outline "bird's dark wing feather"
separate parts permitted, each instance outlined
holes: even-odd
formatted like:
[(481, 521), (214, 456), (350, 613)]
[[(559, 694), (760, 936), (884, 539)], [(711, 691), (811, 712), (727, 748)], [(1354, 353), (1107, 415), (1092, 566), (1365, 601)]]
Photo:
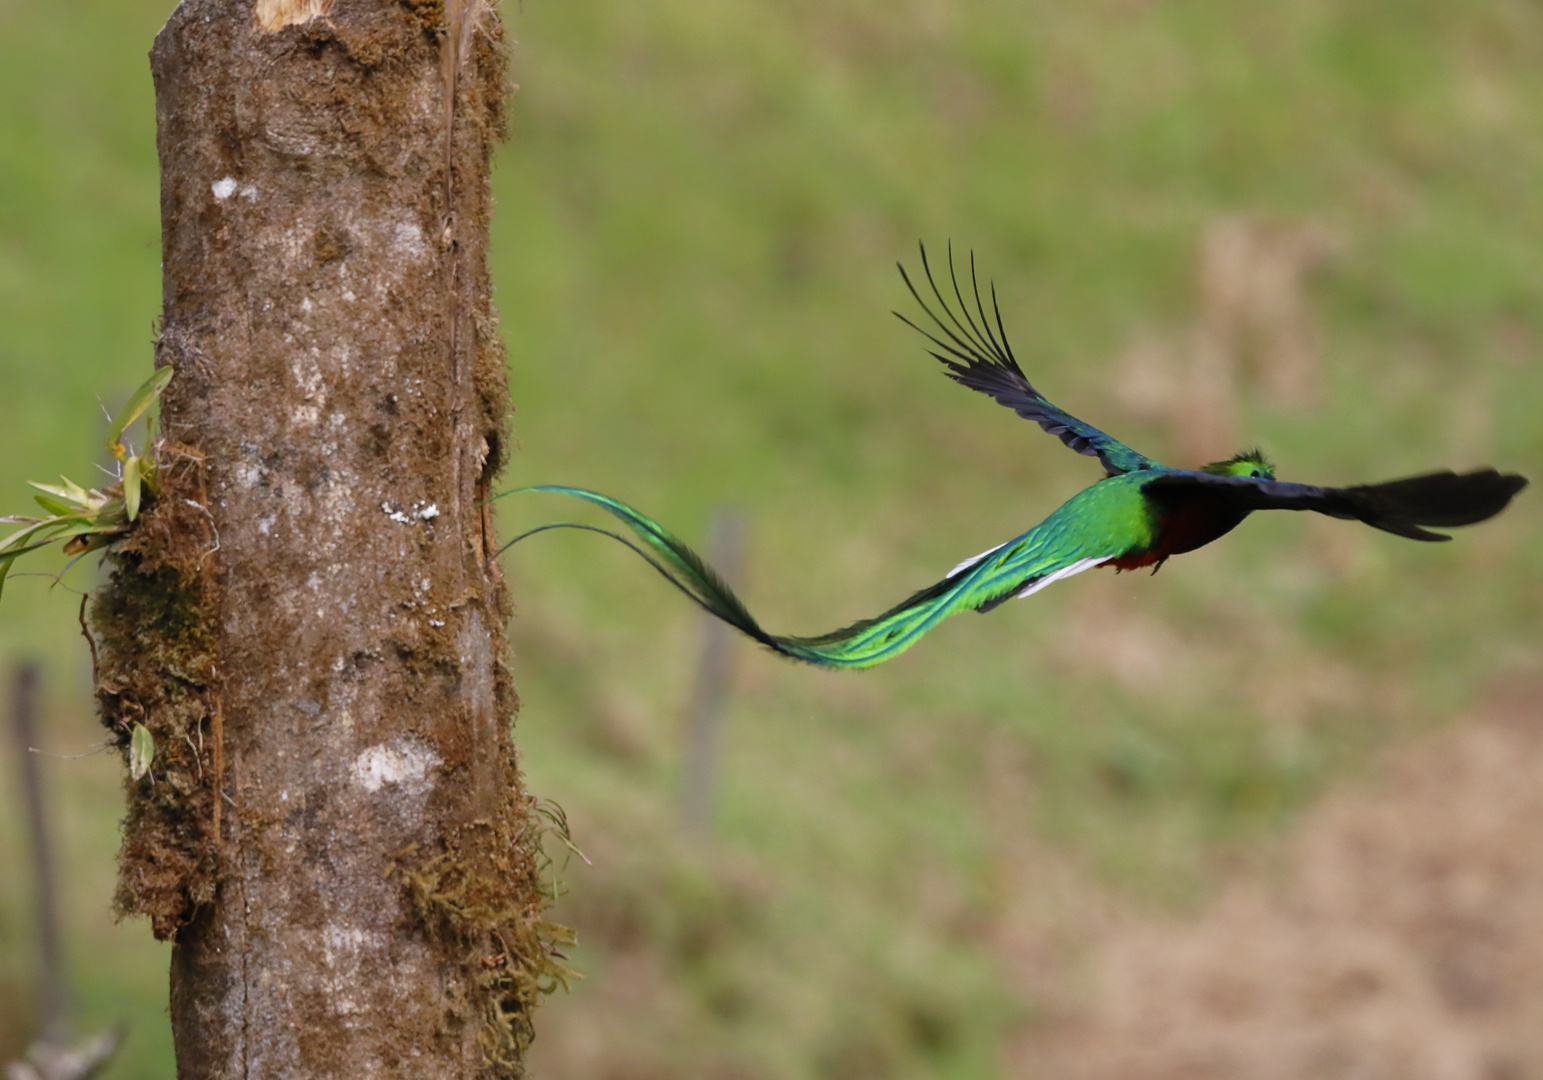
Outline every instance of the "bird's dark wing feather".
[(941, 309), (941, 315), (926, 303), (901, 264), (899, 268), (905, 284), (942, 337), (922, 328), (897, 311), (896, 316), (923, 335), (932, 344), (931, 355), (945, 365), (948, 376), (963, 385), (986, 394), (1060, 438), (1066, 445), (1082, 454), (1098, 457), (1111, 475), (1154, 467), (1156, 463), (1049, 402), (1033, 387), (1019, 367), (1007, 341), (993, 285), (989, 288), (994, 302), (990, 318), (984, 310), (972, 253), (970, 267), (974, 312), (964, 297), (955, 270), (950, 246), (949, 269), (953, 293), (959, 309), (957, 314), (935, 281), (923, 246), (921, 250), (922, 263), (931, 291)]
[(1487, 468), (1463, 474), (1442, 471), (1380, 483), (1344, 488), (1330, 488), (1249, 477), (1223, 476), (1191, 471), (1165, 473), (1142, 486), (1143, 493), (1160, 502), (1177, 502), (1202, 492), (1221, 493), (1240, 510), (1278, 509), (1309, 510), (1339, 518), (1358, 520), (1379, 529), (1424, 542), (1450, 540), (1446, 534), (1429, 531), (1421, 526), (1448, 528), (1481, 522), (1499, 513), (1528, 482), (1525, 478)]

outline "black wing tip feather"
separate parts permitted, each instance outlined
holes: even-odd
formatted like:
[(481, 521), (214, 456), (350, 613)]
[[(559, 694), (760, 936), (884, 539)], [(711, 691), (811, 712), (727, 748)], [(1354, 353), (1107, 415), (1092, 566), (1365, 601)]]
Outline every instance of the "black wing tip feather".
[(969, 389), (986, 394), (1026, 418), (1044, 425), (1046, 411), (1053, 409), (1020, 369), (1006, 334), (994, 283), (988, 281), (993, 313), (988, 317), (980, 291), (973, 250), (970, 255), (970, 282), (975, 311), (964, 297), (950, 243), (948, 261), (949, 279), (955, 299), (952, 303), (944, 294), (933, 272), (924, 243), (918, 243), (923, 269), (934, 302), (929, 304), (902, 263), (896, 264), (906, 288), (937, 332), (930, 331), (901, 312), (892, 312), (903, 323), (921, 335), (931, 346), (927, 352), (944, 366), (944, 375)]
[(906, 286), (918, 305), (945, 340), (924, 329), (899, 312), (896, 316), (969, 369), (1003, 370), (1026, 382), (1007, 338), (993, 281), (987, 283), (993, 303), (991, 316), (986, 315), (973, 249), (969, 255), (969, 281), (975, 309), (973, 313), (962, 288), (950, 241), (947, 248), (949, 280), (958, 310), (943, 293), (933, 272), (924, 242), (919, 241), (918, 246), (923, 272), (939, 311), (925, 300), (903, 264), (897, 261), (897, 267)]
[(969, 259), (969, 300), (962, 285), (950, 242), (948, 250), (948, 269), (953, 301), (945, 295), (932, 268), (924, 243), (918, 242), (922, 268), (934, 301), (929, 303), (903, 264), (896, 263), (904, 283), (933, 329), (928, 329), (899, 312), (894, 315), (923, 336), (934, 348), (928, 352), (944, 365), (944, 374), (965, 387), (983, 393), (1056, 436), (1076, 452), (1099, 458), (1111, 475), (1149, 466), (1145, 458), (1048, 402), (1023, 373), (1009, 344), (994, 283), (987, 281), (992, 313), (987, 313), (973, 251)]

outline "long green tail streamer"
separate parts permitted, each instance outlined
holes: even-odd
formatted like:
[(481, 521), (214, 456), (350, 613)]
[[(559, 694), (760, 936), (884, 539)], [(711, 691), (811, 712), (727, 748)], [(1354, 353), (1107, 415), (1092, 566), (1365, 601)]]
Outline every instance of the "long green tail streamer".
[(946, 616), (967, 607), (972, 609), (1021, 585), (1025, 576), (1021, 557), (1028, 534), (1006, 544), (976, 564), (918, 592), (881, 615), (817, 637), (774, 636), (763, 629), (734, 592), (700, 556), (672, 533), (625, 503), (594, 491), (558, 485), (537, 485), (508, 491), (494, 497), (534, 492), (562, 494), (592, 503), (624, 522), (642, 543), (591, 525), (563, 522), (544, 525), (516, 536), (500, 549), (499, 554), (528, 537), (553, 529), (570, 528), (599, 533), (626, 545), (704, 610), (781, 655), (824, 667), (861, 668), (875, 665), (900, 654)]

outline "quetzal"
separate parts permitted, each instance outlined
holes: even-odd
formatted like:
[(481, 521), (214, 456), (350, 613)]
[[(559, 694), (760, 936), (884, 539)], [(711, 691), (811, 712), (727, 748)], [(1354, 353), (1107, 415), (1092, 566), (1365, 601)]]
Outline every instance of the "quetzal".
[(660, 525), (618, 499), (580, 488), (543, 484), (504, 493), (549, 492), (572, 496), (597, 505), (627, 524), (641, 544), (593, 526), (563, 522), (535, 528), (504, 545), (556, 527), (598, 531), (628, 545), (703, 609), (781, 655), (826, 667), (867, 668), (897, 656), (943, 619), (963, 609), (987, 613), (1013, 597), (1028, 597), (1054, 582), (1096, 567), (1158, 568), (1171, 556), (1195, 550), (1225, 535), (1256, 509), (1312, 510), (1420, 541), (1446, 541), (1451, 537), (1426, 529), (1470, 525), (1497, 515), (1528, 482), (1523, 477), (1486, 468), (1462, 474), (1442, 471), (1370, 485), (1330, 488), (1276, 480), (1273, 467), (1257, 449), (1194, 469), (1171, 468), (1148, 458), (1049, 402), (1025, 377), (1009, 346), (992, 286), (993, 312), (986, 316), (971, 257), (969, 301), (961, 289), (950, 254), (949, 267), (955, 309), (935, 282), (923, 247), (922, 266), (940, 313), (926, 302), (901, 265), (901, 277), (937, 333), (896, 315), (926, 338), (950, 379), (988, 395), (1058, 438), (1073, 450), (1099, 459), (1108, 475), (1071, 498), (1030, 530), (955, 566), (941, 579), (875, 617), (814, 637), (779, 636), (765, 631), (740, 600), (698, 554)]

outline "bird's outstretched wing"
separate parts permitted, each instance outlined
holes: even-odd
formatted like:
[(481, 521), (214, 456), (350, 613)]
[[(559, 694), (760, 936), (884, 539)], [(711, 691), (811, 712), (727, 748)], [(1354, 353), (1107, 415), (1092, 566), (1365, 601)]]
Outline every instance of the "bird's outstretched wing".
[(1159, 502), (1177, 502), (1212, 492), (1221, 496), (1231, 505), (1243, 510), (1282, 509), (1314, 511), (1338, 518), (1358, 520), (1379, 529), (1420, 541), (1445, 541), (1451, 538), (1421, 526), (1448, 528), (1478, 523), (1498, 514), (1529, 481), (1517, 474), (1502, 474), (1491, 467), (1461, 474), (1447, 470), (1375, 484), (1341, 488), (1331, 488), (1257, 478), (1215, 475), (1201, 472), (1172, 472), (1157, 477), (1142, 486), (1143, 494)]
[(942, 314), (930, 307), (911, 280), (903, 265), (897, 264), (904, 282), (941, 337), (896, 312), (897, 317), (927, 338), (934, 348), (928, 351), (947, 368), (948, 376), (966, 387), (985, 393), (1057, 437), (1077, 452), (1099, 458), (1110, 475), (1153, 467), (1156, 463), (1049, 402), (1030, 383), (1018, 365), (1007, 340), (993, 284), (989, 287), (993, 302), (991, 317), (985, 312), (972, 253), (970, 260), (973, 312), (960, 287), (949, 246), (949, 273), (958, 313), (942, 293), (931, 271), (924, 245), (920, 246), (923, 271)]

